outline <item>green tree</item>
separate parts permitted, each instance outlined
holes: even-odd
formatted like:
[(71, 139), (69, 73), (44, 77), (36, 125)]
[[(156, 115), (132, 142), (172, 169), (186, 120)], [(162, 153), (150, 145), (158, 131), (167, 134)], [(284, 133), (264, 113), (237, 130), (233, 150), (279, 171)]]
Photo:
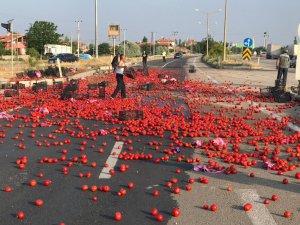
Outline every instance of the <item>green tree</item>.
[[(127, 42), (126, 40), (125, 49), (126, 53), (126, 57), (137, 57), (141, 56), (141, 52), (140, 47), (138, 44), (131, 42)], [(124, 49), (123, 42), (118, 46), (116, 48), (116, 52), (118, 52), (122, 54), (124, 54)]]
[(145, 44), (141, 46), (141, 52), (145, 51), (148, 55), (151, 53), (151, 46), (149, 44)]
[(57, 27), (54, 23), (45, 21), (35, 21), (34, 24), (30, 24), (30, 28), (27, 31), (26, 35), (28, 43), (28, 47), (30, 48), (34, 48), (40, 53), (44, 52), (43, 51), (45, 43), (46, 44), (58, 44), (60, 39), (63, 35), (58, 33), (57, 32)]
[(142, 40), (143, 43), (147, 43), (148, 41), (148, 39), (145, 35)]
[(162, 46), (158, 45), (157, 47), (157, 44), (155, 49), (156, 55), (162, 55), (162, 54), (165, 50), (166, 54), (168, 52), (168, 48), (166, 46)]
[(262, 46), (258, 47), (257, 47), (253, 49), (253, 53), (255, 50), (259, 56), (261, 52), (265, 52), (266, 50), (266, 48)]
[[(234, 54), (241, 54), (243, 50), (242, 51), (242, 47), (234, 46), (231, 48), (231, 52)], [(258, 50), (257, 53), (259, 54)], [(254, 50), (256, 51), (255, 48)]]
[(214, 43), (209, 49), (209, 57), (212, 58), (216, 58), (221, 57), (223, 56), (223, 52), (224, 48), (223, 42), (216, 42), (218, 43)]
[(294, 44), (298, 44), (297, 37), (295, 36), (294, 40)]
[(11, 49), (7, 50), (5, 50), (5, 46), (4, 43), (0, 43), (0, 56), (3, 55), (11, 55)]
[(39, 52), (34, 48), (27, 48), (26, 53), (28, 55), (32, 57), (37, 58), (40, 56)]
[(98, 51), (99, 55), (110, 55), (111, 53), (111, 49), (109, 43), (103, 43), (98, 46)]

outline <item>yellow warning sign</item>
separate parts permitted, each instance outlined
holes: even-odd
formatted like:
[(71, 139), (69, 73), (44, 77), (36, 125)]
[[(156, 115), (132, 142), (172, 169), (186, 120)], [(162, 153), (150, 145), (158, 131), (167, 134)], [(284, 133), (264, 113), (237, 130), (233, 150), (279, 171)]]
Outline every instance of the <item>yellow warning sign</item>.
[(243, 47), (245, 48), (243, 48), (243, 52), (242, 59), (245, 60), (249, 60), (250, 61), (252, 57), (252, 48)]

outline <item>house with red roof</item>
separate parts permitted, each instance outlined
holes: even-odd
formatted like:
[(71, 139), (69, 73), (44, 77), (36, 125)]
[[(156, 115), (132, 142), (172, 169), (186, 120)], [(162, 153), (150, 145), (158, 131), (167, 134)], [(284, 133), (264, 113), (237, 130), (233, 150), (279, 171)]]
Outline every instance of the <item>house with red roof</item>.
[[(0, 43), (3, 43), (4, 45), (5, 50), (10, 50), (12, 45), (14, 53), (18, 55), (26, 55), (26, 51), (27, 47), (26, 39), (25, 35), (19, 34), (8, 34), (6, 35), (0, 35)], [(12, 40), (13, 37), (13, 42)]]

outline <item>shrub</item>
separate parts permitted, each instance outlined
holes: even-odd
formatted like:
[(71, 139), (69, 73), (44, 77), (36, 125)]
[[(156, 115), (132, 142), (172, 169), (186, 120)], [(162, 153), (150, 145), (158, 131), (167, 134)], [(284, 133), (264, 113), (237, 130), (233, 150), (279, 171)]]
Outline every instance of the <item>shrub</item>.
[(40, 55), (38, 51), (34, 48), (27, 48), (26, 54), (30, 56), (30, 57), (39, 58)]

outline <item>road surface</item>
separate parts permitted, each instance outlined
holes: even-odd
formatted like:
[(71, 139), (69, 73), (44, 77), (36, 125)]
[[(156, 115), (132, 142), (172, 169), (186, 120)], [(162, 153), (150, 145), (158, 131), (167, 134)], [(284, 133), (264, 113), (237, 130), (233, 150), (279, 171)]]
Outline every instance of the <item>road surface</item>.
[[(220, 225), (237, 224), (299, 224), (300, 182), (293, 177), (299, 168), (279, 176), (277, 171), (262, 169), (262, 159), (248, 157), (258, 162), (256, 166), (248, 166), (236, 165), (237, 174), (198, 172), (193, 171), (193, 166), (200, 164), (217, 163), (225, 168), (236, 164), (226, 164), (220, 157), (212, 156), (215, 152), (212, 141), (219, 137), (228, 144), (227, 155), (241, 153), (263, 153), (265, 147), (269, 153), (266, 157), (270, 159), (274, 150), (280, 159), (288, 158), (287, 148), (295, 154), (299, 139), (296, 132), (300, 124), (299, 118), (300, 108), (298, 103), (278, 104), (259, 97), (258, 89), (274, 84), (275, 71), (236, 71), (212, 69), (201, 63), (199, 57), (184, 57), (180, 59), (168, 59), (166, 64), (160, 60), (149, 62), (149, 67), (159, 69), (155, 74), (167, 74), (183, 84), (157, 85), (160, 90), (148, 91), (139, 91), (132, 88), (134, 81), (128, 80), (128, 99), (123, 101), (119, 99), (90, 101), (64, 102), (47, 95), (43, 97), (30, 95), (29, 103), (22, 103), (22, 109), (14, 109), (15, 119), (9, 121), (1, 120), (0, 132), (1, 136), (0, 167), (1, 174), (0, 187), (0, 200), (1, 224), (58, 224), (62, 223), (75, 225), (96, 224), (157, 224), (155, 216), (151, 215), (152, 208), (156, 208), (163, 217), (161, 224), (216, 224)], [(143, 108), (147, 119), (145, 123), (134, 122), (119, 123), (117, 119), (109, 114), (122, 105), (124, 110), (133, 106)], [(278, 147), (271, 140), (269, 145), (265, 139), (257, 140), (257, 149), (248, 141), (265, 137), (272, 138), (281, 137), (282, 144)], [(33, 111), (37, 106), (46, 106), (51, 111), (45, 118)], [(288, 118), (291, 124), (281, 124), (270, 118), (274, 116)], [(16, 161), (25, 155), (28, 160), (24, 169), (20, 169)], [(139, 160), (124, 160), (124, 153), (134, 153)], [(214, 212), (202, 208), (204, 204), (210, 206), (215, 203), (219, 209)], [(278, 194), (278, 200), (266, 205), (261, 202)], [(249, 202), (253, 208), (250, 212), (244, 212), (243, 205)], [(123, 219), (117, 223), (114, 218), (115, 212), (121, 212)], [(175, 207), (180, 209), (180, 217), (172, 217), (172, 211)], [(205, 144), (192, 149), (190, 144), (198, 140)], [(185, 190), (190, 178), (195, 178), (190, 191)], [(22, 221), (16, 217), (19, 211), (25, 212), (25, 217)], [(291, 218), (287, 219), (283, 215), (286, 210), (293, 212)], [(289, 163), (299, 165), (298, 157), (293, 157)], [(100, 120), (90, 116), (100, 112), (108, 116), (99, 115)], [(44, 204), (38, 208), (35, 202), (40, 198)], [(151, 77), (143, 77), (143, 81), (158, 81)], [(180, 187), (180, 194), (174, 194), (174, 187)], [(227, 137), (222, 134), (222, 130), (233, 133)], [(192, 65), (197, 69), (195, 73), (188, 72)], [(38, 181), (35, 187), (29, 186), (32, 180)], [(198, 180), (206, 176), (208, 184)], [(43, 183), (47, 180), (52, 181), (48, 187)], [(289, 78), (289, 84), (296, 84), (295, 80)], [(288, 179), (288, 184), (281, 183), (284, 178)], [(133, 188), (127, 187), (130, 182), (134, 184)], [(12, 188), (11, 192), (4, 191), (8, 187)], [(194, 158), (195, 163), (186, 163)], [(154, 196), (154, 191), (158, 191), (158, 196)], [(254, 135), (249, 132), (262, 132)], [(201, 135), (193, 135), (193, 131)], [(172, 187), (167, 187), (168, 181)], [(248, 175), (254, 173), (253, 178)], [(173, 153), (166, 155), (168, 151)]]

